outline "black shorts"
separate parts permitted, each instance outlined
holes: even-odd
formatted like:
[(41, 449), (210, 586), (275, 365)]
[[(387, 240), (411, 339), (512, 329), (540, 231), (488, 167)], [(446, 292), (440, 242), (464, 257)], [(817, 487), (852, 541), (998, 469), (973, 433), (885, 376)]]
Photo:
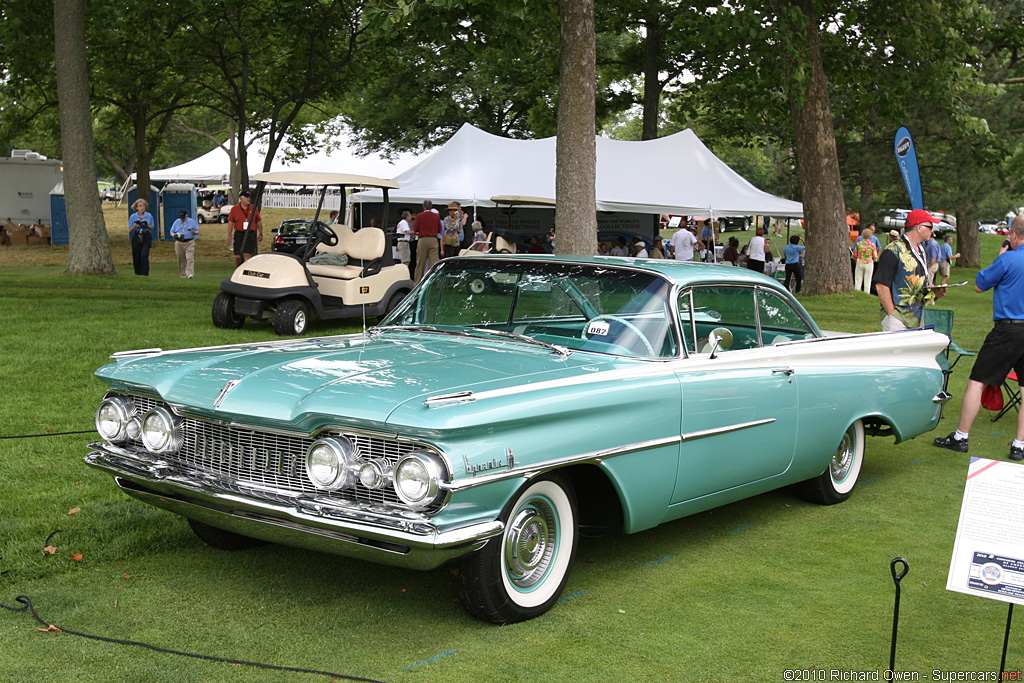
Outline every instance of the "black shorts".
[(1024, 380), (1024, 322), (997, 322), (986, 338), (978, 354), (971, 372), (970, 379), (989, 385), (1000, 386), (1011, 369), (1015, 370), (1020, 381)]
[(241, 256), (244, 254), (254, 255), (258, 253), (257, 235), (255, 231), (250, 230), (248, 231), (234, 231), (234, 238), (233, 251), (235, 256)]

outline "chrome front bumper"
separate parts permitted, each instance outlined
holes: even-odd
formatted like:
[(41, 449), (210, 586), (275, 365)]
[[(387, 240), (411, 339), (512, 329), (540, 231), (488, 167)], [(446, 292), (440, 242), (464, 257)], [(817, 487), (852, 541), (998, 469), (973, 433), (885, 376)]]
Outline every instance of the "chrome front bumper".
[(115, 483), (135, 499), (227, 531), (272, 542), (412, 569), (433, 569), (448, 561), (481, 548), (489, 538), (502, 533), (505, 525), (497, 519), (441, 532), (426, 517), (414, 512), (395, 511), (278, 491), (267, 491), (223, 482), (212, 477), (203, 478), (167, 464), (139, 459), (122, 449), (101, 442), (90, 444), (91, 452), (84, 459), (86, 464), (114, 476)]

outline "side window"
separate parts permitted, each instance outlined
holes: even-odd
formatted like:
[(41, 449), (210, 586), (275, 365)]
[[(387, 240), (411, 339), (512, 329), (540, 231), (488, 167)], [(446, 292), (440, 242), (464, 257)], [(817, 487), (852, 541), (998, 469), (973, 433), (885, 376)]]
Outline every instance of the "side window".
[[(707, 353), (712, 349), (708, 339), (712, 330), (725, 327), (732, 335), (732, 343), (721, 347), (721, 351), (755, 348), (760, 346), (757, 324), (757, 315), (755, 305), (755, 290), (750, 287), (721, 287), (696, 288), (691, 291), (690, 307), (684, 314), (683, 307), (683, 299), (680, 300), (680, 315), (682, 319), (688, 314), (692, 320), (696, 338), (693, 343), (698, 353)], [(681, 320), (685, 329), (687, 321)], [(690, 351), (690, 340), (686, 342)]]
[(762, 333), (762, 338), (765, 345), (794, 340), (813, 338), (814, 334), (807, 324), (785, 298), (777, 293), (762, 289), (758, 291), (758, 308)]

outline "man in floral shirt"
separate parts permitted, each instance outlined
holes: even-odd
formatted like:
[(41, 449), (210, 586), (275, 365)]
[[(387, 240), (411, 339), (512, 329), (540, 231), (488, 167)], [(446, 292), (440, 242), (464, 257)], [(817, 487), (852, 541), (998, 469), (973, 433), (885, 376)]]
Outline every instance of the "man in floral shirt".
[(893, 331), (920, 327), (925, 303), (936, 296), (927, 286), (927, 258), (921, 245), (931, 237), (934, 224), (940, 222), (924, 210), (916, 209), (909, 213), (902, 238), (889, 244), (881, 254), (872, 278), (881, 306), (881, 322), (883, 331)]

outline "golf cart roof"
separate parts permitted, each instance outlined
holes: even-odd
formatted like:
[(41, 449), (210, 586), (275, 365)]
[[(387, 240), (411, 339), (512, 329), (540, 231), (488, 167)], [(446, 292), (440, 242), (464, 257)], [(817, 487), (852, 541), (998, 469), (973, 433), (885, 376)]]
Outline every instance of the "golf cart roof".
[(556, 206), (556, 199), (542, 197), (514, 195), (497, 195), (490, 198), (491, 201), (497, 204), (520, 205)]
[(364, 175), (305, 171), (279, 171), (275, 172), (265, 172), (254, 174), (251, 178), (257, 181), (263, 181), (269, 183), (318, 186), (337, 185), (397, 189), (399, 185), (392, 181)]

